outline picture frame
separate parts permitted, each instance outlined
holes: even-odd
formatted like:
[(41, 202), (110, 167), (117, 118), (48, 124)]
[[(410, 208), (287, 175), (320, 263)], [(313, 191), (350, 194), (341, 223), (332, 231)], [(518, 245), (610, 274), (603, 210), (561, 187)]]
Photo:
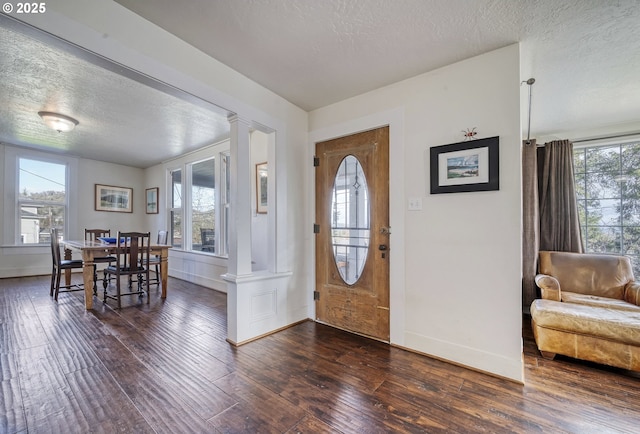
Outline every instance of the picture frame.
[(158, 186), (153, 188), (147, 188), (145, 191), (145, 206), (146, 214), (159, 214), (159, 206), (158, 202), (159, 192)]
[(113, 186), (109, 185), (95, 184), (95, 210), (98, 211), (119, 212), (132, 213), (133, 196), (133, 189), (131, 188)]
[(432, 147), (430, 149), (430, 194), (485, 191), (499, 190), (499, 136)]
[(268, 179), (268, 170), (267, 161), (262, 163), (256, 164), (256, 212), (259, 214), (266, 214), (268, 209), (268, 197), (267, 193)]

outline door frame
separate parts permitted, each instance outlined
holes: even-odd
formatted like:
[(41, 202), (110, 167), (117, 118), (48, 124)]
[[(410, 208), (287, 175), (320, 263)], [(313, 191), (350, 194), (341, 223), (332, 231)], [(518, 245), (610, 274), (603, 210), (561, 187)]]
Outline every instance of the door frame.
[[(307, 267), (309, 277), (306, 282), (307, 294), (308, 318), (315, 318), (315, 304), (312, 293), (315, 289), (315, 237), (313, 233), (313, 226), (315, 218), (315, 171), (312, 163), (316, 143), (350, 135), (380, 127), (389, 126), (389, 171), (390, 183), (389, 203), (391, 235), (389, 243), (393, 250), (390, 255), (390, 344), (405, 346), (405, 293), (404, 289), (405, 279), (404, 269), (405, 255), (405, 235), (404, 222), (406, 206), (405, 199), (404, 172), (404, 108), (398, 108), (369, 115), (309, 132), (306, 163), (308, 204), (306, 226), (309, 241), (307, 249), (309, 260)], [(426, 173), (425, 184), (415, 186), (410, 196), (423, 197), (426, 193)], [(425, 152), (429, 149), (425, 146)]]

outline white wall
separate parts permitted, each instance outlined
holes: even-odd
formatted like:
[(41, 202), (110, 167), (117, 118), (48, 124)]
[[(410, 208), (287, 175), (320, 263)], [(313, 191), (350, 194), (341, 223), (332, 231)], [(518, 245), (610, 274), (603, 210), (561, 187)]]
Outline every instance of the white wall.
[[(391, 294), (391, 328), (392, 343), (523, 382), (521, 323), (521, 258), (520, 129), (519, 46), (513, 45), (508, 47), (448, 66), (315, 111), (310, 113), (311, 149), (315, 142), (380, 124), (386, 118), (391, 127), (391, 175), (392, 229), (390, 258), (392, 263)], [(462, 129), (474, 128), (479, 132), (478, 137), (500, 136), (500, 191), (430, 195), (427, 182), (429, 175), (428, 153), (429, 147), (463, 141)], [(422, 211), (407, 211), (407, 198), (422, 198)], [(309, 223), (313, 221), (311, 209), (308, 216)]]
[[(110, 229), (113, 236), (119, 231), (146, 231), (145, 215), (145, 197), (144, 170), (137, 168), (92, 160), (80, 159), (78, 166), (78, 215), (78, 226), (75, 231), (71, 228), (70, 235), (82, 240), (85, 228), (93, 228)], [(95, 211), (94, 202), (94, 196), (95, 184), (111, 185), (115, 186), (133, 188), (133, 213), (127, 213)]]

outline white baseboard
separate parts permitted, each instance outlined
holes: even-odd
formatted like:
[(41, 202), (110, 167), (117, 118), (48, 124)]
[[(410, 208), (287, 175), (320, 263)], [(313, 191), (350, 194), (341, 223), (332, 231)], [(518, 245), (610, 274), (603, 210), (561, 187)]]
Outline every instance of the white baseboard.
[(505, 378), (524, 384), (524, 374), (522, 358), (522, 352), (518, 357), (510, 358), (503, 355), (490, 353), (473, 348), (453, 343), (410, 332), (405, 332), (405, 348), (422, 353), (435, 358), (451, 362), (457, 365), (464, 366), (474, 370), (485, 372), (493, 375)]

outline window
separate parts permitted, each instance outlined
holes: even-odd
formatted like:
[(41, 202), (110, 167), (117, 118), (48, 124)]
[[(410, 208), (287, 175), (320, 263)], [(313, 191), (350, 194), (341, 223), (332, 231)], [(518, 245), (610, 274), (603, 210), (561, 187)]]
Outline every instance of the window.
[(170, 241), (172, 246), (178, 248), (182, 247), (182, 170), (178, 169), (170, 172), (171, 184), (171, 191), (170, 218), (171, 229), (170, 232)]
[(17, 218), (19, 230), (17, 244), (49, 244), (51, 229), (57, 228), (64, 237), (64, 231), (67, 213), (67, 168), (66, 164), (62, 164), (26, 158), (18, 158), (18, 171)]
[(640, 141), (606, 146), (575, 148), (574, 153), (576, 191), (578, 202), (580, 223), (587, 253), (600, 253), (621, 254), (631, 258), (635, 275), (640, 277)]
[(220, 226), (225, 230), (220, 232), (220, 240), (221, 252), (226, 255), (229, 251), (228, 240), (228, 225), (230, 214), (230, 157), (229, 152), (220, 153), (221, 159), (221, 179), (224, 187), (220, 191), (224, 193), (220, 195), (222, 212), (220, 215)]
[(168, 174), (171, 193), (168, 210), (168, 215), (171, 227), (171, 244), (174, 248), (223, 256), (228, 255), (227, 226), (229, 211), (229, 162), (228, 141), (223, 145), (217, 145), (211, 148), (215, 152), (204, 152), (199, 154), (200, 158), (183, 159), (180, 166), (169, 170)]
[(191, 198), (190, 205), (191, 225), (191, 250), (210, 252), (215, 252), (215, 197), (216, 193), (215, 184), (215, 158), (210, 159), (187, 165), (191, 168)]

